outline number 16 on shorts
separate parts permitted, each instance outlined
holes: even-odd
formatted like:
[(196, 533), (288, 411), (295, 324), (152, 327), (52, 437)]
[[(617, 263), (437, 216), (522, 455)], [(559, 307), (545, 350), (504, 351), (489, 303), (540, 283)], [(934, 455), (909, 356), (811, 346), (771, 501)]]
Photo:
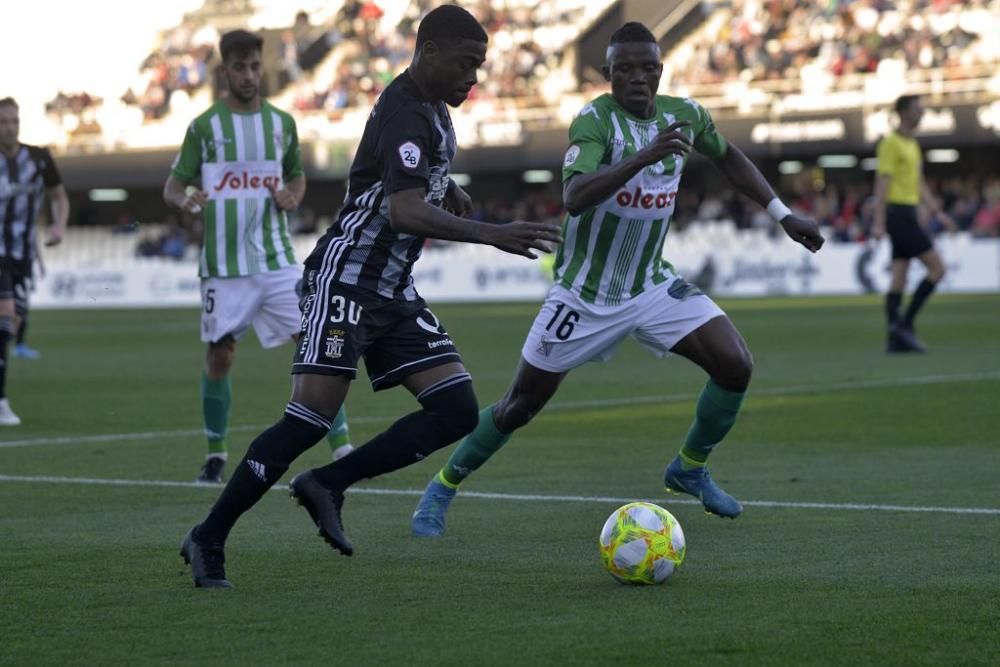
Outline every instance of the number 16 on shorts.
[(563, 341), (567, 340), (571, 336), (576, 325), (580, 318), (579, 313), (567, 307), (566, 304), (560, 303), (556, 308), (554, 313), (545, 327), (545, 331), (553, 332), (558, 340)]

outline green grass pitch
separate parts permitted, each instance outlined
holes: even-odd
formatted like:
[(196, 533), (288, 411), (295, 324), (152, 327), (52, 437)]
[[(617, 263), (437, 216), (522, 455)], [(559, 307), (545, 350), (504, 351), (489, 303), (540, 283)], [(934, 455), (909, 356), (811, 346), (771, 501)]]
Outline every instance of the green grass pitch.
[[(704, 374), (683, 359), (654, 360), (629, 340), (609, 364), (593, 364), (572, 373), (550, 407), (468, 483), (452, 509), (446, 538), (427, 542), (409, 536), (409, 519), (419, 490), (448, 457), (449, 448), (404, 471), (360, 485), (346, 500), (344, 523), (358, 550), (352, 559), (337, 556), (317, 536), (305, 513), (282, 492), (271, 493), (237, 525), (227, 549), (232, 592), (196, 591), (178, 555), (179, 539), (208, 509), (219, 489), (182, 486), (93, 483), (98, 480), (191, 482), (206, 451), (200, 433), (198, 314), (194, 310), (34, 312), (30, 337), (43, 359), (10, 361), (9, 396), (25, 425), (0, 430), (0, 664), (630, 665), (996, 665), (1000, 648), (1000, 295), (934, 297), (918, 324), (929, 355), (886, 356), (881, 301), (875, 297), (723, 301), (749, 343), (756, 360), (754, 380), (738, 425), (711, 458), (714, 477), (748, 506), (736, 522), (706, 516), (697, 505), (664, 496), (661, 473), (685, 435)], [(666, 586), (636, 588), (619, 585), (601, 569), (596, 540), (603, 521), (617, 505), (635, 499), (659, 501), (679, 518), (689, 542), (686, 562)], [(497, 400), (509, 381), (537, 304), (443, 305), (434, 308), (462, 350), (482, 406)], [(251, 336), (239, 349), (234, 377), (231, 466), (255, 434), (278, 418), (288, 397), (290, 347), (264, 352)], [(402, 389), (375, 396), (363, 376), (348, 399), (354, 441), (362, 442), (416, 404)], [(285, 479), (330, 457), (324, 442), (297, 461)]]

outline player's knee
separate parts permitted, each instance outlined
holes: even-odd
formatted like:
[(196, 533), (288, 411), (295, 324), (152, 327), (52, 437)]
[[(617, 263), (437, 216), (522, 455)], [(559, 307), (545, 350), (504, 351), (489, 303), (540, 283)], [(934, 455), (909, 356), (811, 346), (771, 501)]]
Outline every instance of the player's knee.
[(939, 282), (943, 279), (947, 272), (946, 268), (944, 267), (943, 263), (938, 263), (929, 268), (927, 277), (930, 282), (935, 284)]
[(217, 379), (221, 378), (228, 374), (233, 364), (235, 357), (235, 342), (231, 337), (227, 337), (217, 342), (209, 345), (206, 361), (207, 371), (210, 377)]
[(526, 425), (543, 409), (545, 402), (542, 397), (523, 392), (511, 391), (498, 406), (495, 412), (495, 419), (498, 429), (504, 433), (510, 433)]
[(475, 429), (478, 424), (479, 407), (472, 385), (471, 378), (466, 372), (449, 378), (451, 384), (445, 381), (445, 386), (421, 395), (418, 399), (424, 409), (425, 414), (433, 420), (435, 432), (444, 446), (460, 439)]
[(745, 348), (732, 350), (725, 358), (720, 361), (720, 369), (712, 376), (716, 383), (728, 391), (744, 392), (749, 385), (752, 375), (754, 363), (751, 353)]

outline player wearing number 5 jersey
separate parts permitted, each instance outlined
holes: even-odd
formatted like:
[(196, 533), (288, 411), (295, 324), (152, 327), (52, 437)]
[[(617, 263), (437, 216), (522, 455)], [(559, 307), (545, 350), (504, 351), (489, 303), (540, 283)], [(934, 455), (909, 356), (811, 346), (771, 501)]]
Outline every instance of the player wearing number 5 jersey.
[(369, 117), (352, 167), (345, 206), (306, 262), (302, 331), (293, 366), (293, 392), (281, 420), (254, 440), (209, 515), (184, 538), (181, 555), (190, 562), (196, 587), (228, 587), (223, 563), (225, 540), (237, 520), (277, 482), (295, 459), (320, 439), (346, 397), (362, 358), (375, 391), (403, 385), (420, 406), (349, 455), (329, 465), (298, 474), (289, 482), (294, 497), (307, 509), (321, 536), (335, 549), (349, 556), (354, 550), (342, 527), (341, 512), (345, 489), (361, 479), (372, 478), (412, 464), (467, 434), (477, 423), (478, 406), (469, 375), (449, 334), (418, 294), (411, 272), (428, 237), (493, 245), (510, 253), (534, 257), (533, 251), (561, 241), (558, 225), (523, 222), (496, 225), (463, 218), (471, 211), (471, 199), (448, 176), (457, 141), (447, 106), (460, 106), (468, 96), (486, 56), (487, 33), (471, 14), (455, 5), (444, 5), (429, 12), (420, 23), (411, 66), (386, 87)]
[[(263, 347), (272, 348), (296, 338), (302, 322), (296, 286), (303, 275), (295, 257), (287, 225), (287, 212), (298, 208), (306, 187), (295, 123), (292, 117), (259, 97), (262, 39), (241, 29), (223, 34), (220, 43), (228, 93), (191, 123), (166, 184), (163, 196), (169, 205), (202, 216), (204, 231), (200, 257), (202, 307), (201, 340), (209, 345), (200, 385), (208, 453), (197, 481), (220, 484), (227, 453), (226, 435), (232, 391), (229, 373), (235, 357), (237, 342), (253, 327)], [(351, 451), (345, 414), (339, 413), (328, 436), (336, 457)]]
[(542, 410), (569, 371), (589, 361), (607, 361), (624, 338), (631, 336), (657, 357), (673, 352), (694, 361), (710, 376), (697, 404), (695, 420), (679, 454), (665, 469), (666, 488), (698, 497), (708, 512), (734, 518), (742, 512), (742, 505), (713, 482), (705, 465), (709, 454), (733, 426), (751, 376), (752, 360), (746, 344), (728, 317), (712, 300), (677, 275), (661, 255), (684, 165), (692, 148), (712, 159), (735, 187), (770, 211), (790, 236), (813, 252), (824, 243), (815, 223), (789, 214), (755, 166), (717, 131), (707, 111), (690, 99), (656, 95), (661, 72), (660, 51), (652, 34), (639, 23), (628, 23), (611, 36), (604, 72), (613, 90), (586, 105), (571, 125), (563, 169), (565, 207), (564, 242), (556, 258), (555, 283), (528, 334), (512, 386), (499, 402), (482, 410), (477, 428), (461, 443), (442, 470), (429, 483), (413, 517), (411, 527), (417, 536), (439, 536), (444, 532), (446, 512), (459, 484), (494, 454), (509, 438)]

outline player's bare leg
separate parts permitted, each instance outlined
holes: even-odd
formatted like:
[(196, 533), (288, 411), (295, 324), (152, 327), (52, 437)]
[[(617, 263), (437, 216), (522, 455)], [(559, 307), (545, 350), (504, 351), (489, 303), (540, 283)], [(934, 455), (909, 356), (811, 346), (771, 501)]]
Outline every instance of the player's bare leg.
[(444, 533), (447, 510), (461, 482), (493, 456), (510, 438), (514, 431), (529, 423), (543, 408), (556, 392), (566, 373), (553, 373), (536, 368), (522, 358), (511, 386), (502, 400), (481, 410), (477, 428), (461, 442), (440, 472), (430, 480), (411, 520), (413, 534), (422, 537), (438, 537)]
[(666, 469), (664, 479), (668, 490), (690, 494), (700, 499), (707, 512), (725, 517), (734, 518), (742, 512), (742, 505), (717, 485), (708, 473), (707, 460), (714, 447), (718, 445), (733, 426), (751, 377), (753, 365), (752, 357), (744, 340), (728, 317), (720, 316), (709, 321), (681, 340), (671, 351), (693, 361), (709, 374), (709, 380), (698, 401), (695, 418), (680, 452)]
[[(327, 441), (330, 447), (333, 460), (337, 460), (345, 456), (354, 451), (354, 447), (351, 443), (349, 427), (346, 412), (346, 408), (342, 405), (333, 420), (331, 429), (327, 435)], [(293, 344), (297, 344), (299, 340), (299, 332), (290, 337)], [(301, 285), (296, 286), (296, 292), (301, 298)]]

